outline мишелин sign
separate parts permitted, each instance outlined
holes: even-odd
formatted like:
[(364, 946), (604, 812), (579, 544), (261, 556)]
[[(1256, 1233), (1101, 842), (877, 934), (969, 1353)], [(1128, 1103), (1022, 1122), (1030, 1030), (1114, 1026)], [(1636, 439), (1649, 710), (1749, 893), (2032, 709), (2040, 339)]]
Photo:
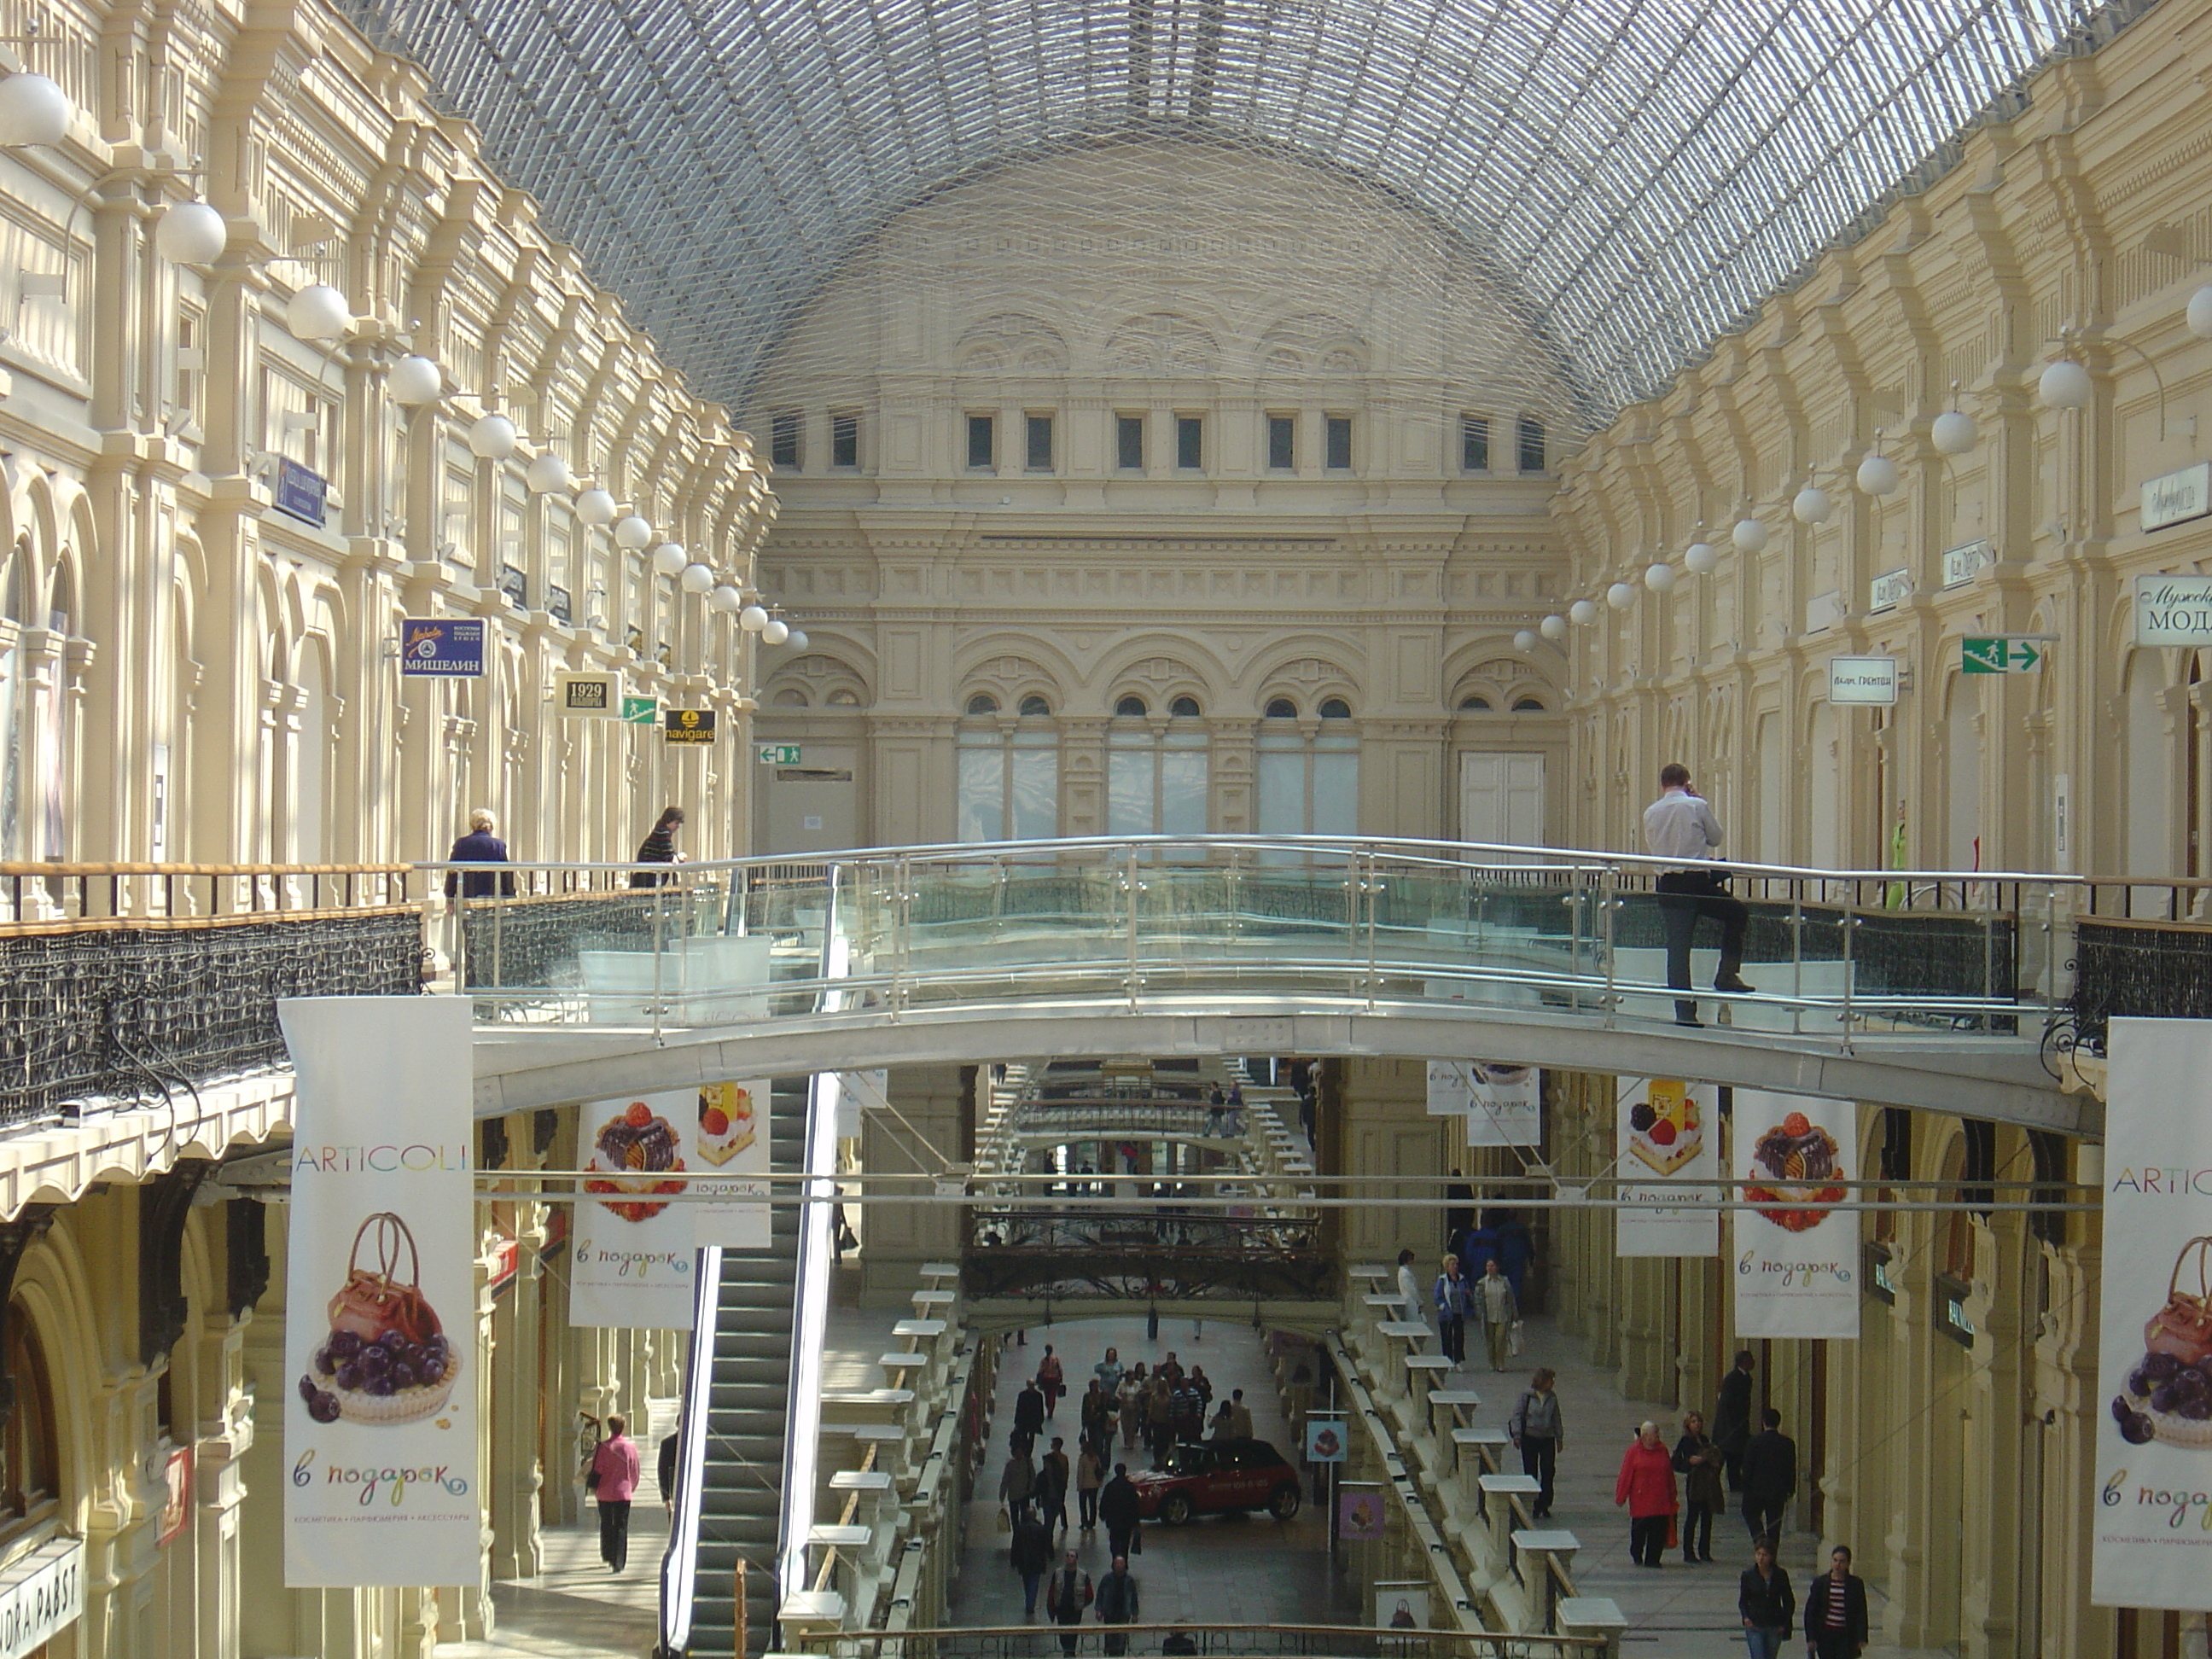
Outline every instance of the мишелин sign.
[(2212, 646), (2212, 576), (2191, 574), (2146, 574), (2135, 577), (2135, 642), (2139, 646), (2199, 647)]

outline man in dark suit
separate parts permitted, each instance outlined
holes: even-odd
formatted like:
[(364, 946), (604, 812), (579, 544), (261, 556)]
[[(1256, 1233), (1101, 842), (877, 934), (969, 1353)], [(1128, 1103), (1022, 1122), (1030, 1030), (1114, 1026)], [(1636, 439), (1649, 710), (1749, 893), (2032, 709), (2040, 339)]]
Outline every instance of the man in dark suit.
[(1796, 1489), (1796, 1452), (1794, 1441), (1780, 1432), (1780, 1413), (1771, 1406), (1763, 1413), (1763, 1429), (1746, 1444), (1742, 1466), (1742, 1513), (1753, 1540), (1779, 1533), (1783, 1516)]
[(1735, 1355), (1733, 1367), (1719, 1385), (1717, 1406), (1711, 1422), (1711, 1436), (1723, 1456), (1729, 1489), (1741, 1491), (1743, 1451), (1751, 1434), (1753, 1358), (1750, 1351), (1741, 1351)]
[[(1126, 1626), (1137, 1622), (1140, 1611), (1138, 1583), (1129, 1572), (1127, 1559), (1118, 1554), (1113, 1558), (1109, 1572), (1098, 1582), (1095, 1602), (1098, 1620), (1108, 1626)], [(1118, 1659), (1127, 1652), (1129, 1638), (1126, 1635), (1106, 1634), (1103, 1644), (1107, 1659)]]
[(1803, 1607), (1803, 1624), (1812, 1659), (1856, 1659), (1868, 1644), (1869, 1628), (1864, 1581), (1850, 1573), (1851, 1551), (1839, 1545), (1832, 1553), (1832, 1571), (1809, 1584)]

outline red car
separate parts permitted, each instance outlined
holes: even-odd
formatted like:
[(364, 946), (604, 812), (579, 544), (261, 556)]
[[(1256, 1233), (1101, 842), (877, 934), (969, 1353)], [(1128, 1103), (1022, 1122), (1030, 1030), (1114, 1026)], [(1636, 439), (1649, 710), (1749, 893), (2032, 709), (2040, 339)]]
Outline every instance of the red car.
[(1255, 1439), (1188, 1443), (1174, 1448), (1168, 1470), (1134, 1472), (1129, 1477), (1140, 1498), (1140, 1516), (1180, 1525), (1199, 1514), (1238, 1512), (1264, 1509), (1278, 1520), (1288, 1521), (1297, 1514), (1303, 1502), (1300, 1474), (1271, 1444)]

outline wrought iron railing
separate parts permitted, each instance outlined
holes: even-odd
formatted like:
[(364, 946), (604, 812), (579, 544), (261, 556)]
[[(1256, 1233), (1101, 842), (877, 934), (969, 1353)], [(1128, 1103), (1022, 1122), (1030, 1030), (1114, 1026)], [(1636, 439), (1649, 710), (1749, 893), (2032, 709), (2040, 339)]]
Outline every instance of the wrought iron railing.
[[(1107, 1626), (1092, 1618), (1072, 1628), (1079, 1655), (1095, 1656), (1111, 1651), (1135, 1656), (1186, 1653), (1220, 1659), (1514, 1659), (1589, 1653), (1607, 1647), (1604, 1638), (1459, 1630), (1394, 1630), (1370, 1626), (1289, 1624), (1141, 1623)], [(835, 1651), (860, 1659), (1060, 1659), (1064, 1627), (1047, 1624), (1020, 1626), (925, 1630), (800, 1631), (787, 1633), (786, 1644), (797, 1651)]]

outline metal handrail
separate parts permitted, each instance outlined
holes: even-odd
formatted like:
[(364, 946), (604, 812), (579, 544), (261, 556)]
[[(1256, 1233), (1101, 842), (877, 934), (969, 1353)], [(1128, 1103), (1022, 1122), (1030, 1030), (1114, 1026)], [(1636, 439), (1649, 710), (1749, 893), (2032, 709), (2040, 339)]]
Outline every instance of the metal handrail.
[[(1139, 1622), (1107, 1626), (1091, 1618), (1076, 1628), (1091, 1636), (1103, 1631), (1135, 1641), (1158, 1642), (1169, 1635), (1183, 1634), (1200, 1643), (1202, 1652), (1221, 1655), (1259, 1652), (1261, 1647), (1240, 1645), (1239, 1638), (1277, 1643), (1274, 1650), (1321, 1656), (1353, 1656), (1407, 1651), (1402, 1644), (1433, 1643), (1473, 1653), (1595, 1650), (1608, 1645), (1603, 1637), (1446, 1628), (1395, 1631), (1368, 1626), (1278, 1623)], [(978, 1626), (951, 1628), (883, 1630), (794, 1630), (786, 1633), (786, 1644), (798, 1651), (829, 1650), (844, 1652), (848, 1644), (879, 1655), (890, 1644), (915, 1644), (907, 1659), (932, 1652), (940, 1645), (956, 1651), (964, 1645), (1015, 1639), (1038, 1644), (1041, 1651), (1063, 1628), (1048, 1623), (1013, 1626)]]

